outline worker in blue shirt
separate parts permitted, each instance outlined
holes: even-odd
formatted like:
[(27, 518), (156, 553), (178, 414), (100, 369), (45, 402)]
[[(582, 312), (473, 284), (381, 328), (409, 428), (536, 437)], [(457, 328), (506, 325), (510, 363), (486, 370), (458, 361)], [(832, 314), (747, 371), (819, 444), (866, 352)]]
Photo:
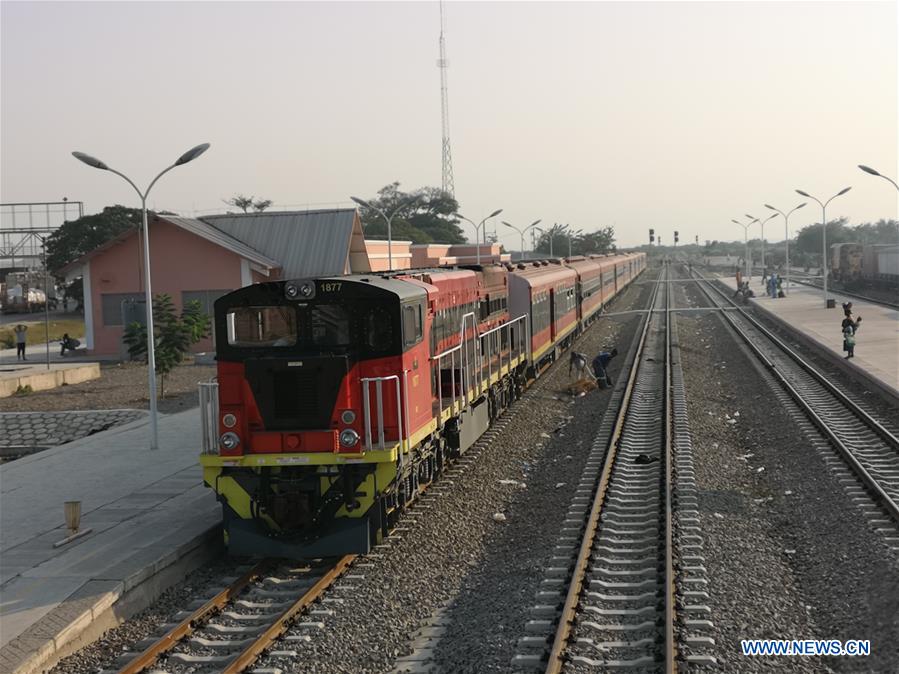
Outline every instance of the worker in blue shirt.
[(612, 348), (612, 351), (601, 351), (592, 362), (592, 366), (595, 374), (598, 381), (603, 383), (607, 386), (611, 386), (611, 379), (609, 378), (607, 369), (610, 362), (618, 353), (617, 348)]

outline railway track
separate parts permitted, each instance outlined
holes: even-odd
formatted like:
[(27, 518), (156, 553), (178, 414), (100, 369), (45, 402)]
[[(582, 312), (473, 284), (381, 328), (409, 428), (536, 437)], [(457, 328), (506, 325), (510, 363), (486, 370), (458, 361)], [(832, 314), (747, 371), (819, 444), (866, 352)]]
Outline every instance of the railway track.
[[(117, 662), (119, 674), (136, 674), (151, 670), (156, 674), (173, 671), (210, 672), (233, 674), (245, 671), (290, 627), (303, 612), (307, 611), (346, 570), (355, 558), (354, 554), (342, 558), (295, 565), (264, 560), (256, 564), (176, 624), (167, 627), (161, 636), (149, 639), (141, 652), (124, 653)], [(309, 622), (310, 629), (320, 628), (320, 622)]]
[[(802, 410), (806, 418), (827, 440), (863, 486), (869, 498), (874, 500), (878, 507), (872, 518), (874, 524), (899, 546), (895, 525), (899, 524), (899, 440), (894, 430), (888, 427), (842, 391), (745, 310), (735, 305), (720, 287), (693, 271), (700, 289), (714, 307), (730, 309), (720, 313), (738, 336), (761, 361), (789, 399)], [(882, 519), (885, 512), (890, 520)]]
[[(714, 659), (698, 651), (715, 643), (700, 632), (711, 624), (701, 599), (707, 598), (692, 474), (679, 356), (672, 357), (673, 286), (662, 272), (639, 336), (627, 358), (631, 364), (627, 380), (616, 390), (575, 495), (535, 607), (512, 664), (515, 669), (544, 669), (548, 674), (568, 669), (629, 669), (674, 672), (680, 660), (714, 665)], [(684, 502), (676, 503), (674, 485), (685, 485)], [(676, 572), (675, 554), (684, 553)], [(685, 450), (684, 458), (674, 456), (679, 446)], [(675, 531), (676, 519), (683, 523), (683, 532)], [(679, 597), (684, 615), (677, 616)], [(687, 650), (678, 653), (682, 641)]]

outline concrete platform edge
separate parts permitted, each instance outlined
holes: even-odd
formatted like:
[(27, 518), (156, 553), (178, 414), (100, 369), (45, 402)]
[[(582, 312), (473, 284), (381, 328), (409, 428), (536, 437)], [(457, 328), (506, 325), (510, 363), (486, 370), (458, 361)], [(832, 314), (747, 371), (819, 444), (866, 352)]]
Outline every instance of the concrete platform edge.
[(752, 302), (751, 307), (766, 319), (774, 323), (780, 328), (789, 333), (791, 337), (808, 349), (814, 350), (816, 354), (825, 359), (832, 365), (836, 367), (863, 385), (875, 389), (892, 405), (899, 408), (899, 391), (848, 360), (835, 353), (826, 345), (806, 334), (772, 312), (763, 307), (758, 302)]
[[(165, 591), (183, 579), (186, 575), (223, 552), (221, 525), (214, 525), (139, 572), (140, 581), (133, 584), (131, 578), (121, 581), (90, 580), (60, 605), (0, 650), (0, 670), (10, 674), (38, 674), (49, 671), (62, 659), (101, 638), (103, 634), (151, 605)], [(84, 592), (90, 584), (107, 584), (108, 588), (98, 594), (96, 586), (91, 592)], [(92, 600), (86, 601), (80, 594), (89, 594)]]

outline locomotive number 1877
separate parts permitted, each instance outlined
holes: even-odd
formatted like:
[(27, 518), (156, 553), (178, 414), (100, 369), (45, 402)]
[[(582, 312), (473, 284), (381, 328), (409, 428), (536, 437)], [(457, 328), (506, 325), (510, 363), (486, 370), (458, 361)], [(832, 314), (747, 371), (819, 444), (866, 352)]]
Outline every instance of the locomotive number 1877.
[(340, 291), (343, 282), (323, 282), (321, 285), (322, 292), (336, 292)]

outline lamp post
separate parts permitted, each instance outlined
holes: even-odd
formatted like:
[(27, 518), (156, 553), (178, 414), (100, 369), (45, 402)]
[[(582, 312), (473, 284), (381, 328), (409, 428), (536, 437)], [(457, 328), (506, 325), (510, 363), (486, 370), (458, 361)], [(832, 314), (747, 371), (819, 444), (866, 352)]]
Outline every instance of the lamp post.
[(388, 248), (388, 271), (392, 270), (392, 239), (391, 226), (392, 220), (399, 211), (417, 202), (421, 197), (419, 194), (410, 199), (404, 200), (391, 212), (389, 216), (381, 209), (373, 205), (368, 201), (355, 197), (350, 197), (352, 201), (363, 207), (374, 211), (378, 213), (385, 219), (387, 226)]
[(555, 222), (551, 229), (545, 230), (543, 228), (535, 227), (534, 230), (536, 232), (540, 232), (541, 236), (544, 234), (549, 234), (549, 257), (553, 258), (553, 236), (556, 226)]
[(515, 230), (519, 232), (521, 239), (521, 246), (522, 260), (526, 259), (525, 248), (525, 235), (528, 230), (529, 229), (537, 225), (542, 221), (539, 219), (522, 229), (515, 226), (505, 221), (502, 221), (502, 224)]
[(486, 227), (485, 225), (486, 221), (496, 216), (501, 213), (503, 209), (498, 209), (481, 220), (478, 225), (468, 218), (456, 212), (456, 216), (468, 222), (474, 226), (476, 234), (475, 239), (477, 254), (477, 264), (481, 265), (480, 252), (479, 232), (482, 225), (484, 228), (484, 232), (485, 242), (486, 244)]
[(789, 237), (788, 217), (795, 211), (805, 206), (807, 202), (804, 202), (786, 213), (770, 205), (765, 204), (765, 207), (775, 211), (785, 218), (785, 245), (786, 283), (785, 290), (787, 294), (789, 293), (790, 279)]
[(893, 184), (893, 185), (899, 191), (899, 185), (895, 181), (888, 177), (881, 174), (873, 168), (863, 165), (858, 165), (858, 168), (867, 173), (876, 176), (881, 177)]
[(148, 220), (146, 202), (150, 190), (163, 175), (174, 168), (190, 162), (202, 154), (210, 147), (210, 143), (203, 143), (192, 148), (182, 155), (171, 165), (158, 174), (143, 193), (139, 189), (132, 180), (122, 173), (110, 167), (102, 161), (84, 153), (76, 151), (72, 153), (76, 158), (91, 167), (108, 171), (121, 177), (134, 188), (141, 200), (144, 247), (143, 265), (144, 263), (147, 336), (148, 368), (150, 406), (151, 450), (158, 449), (157, 391), (156, 386), (154, 327), (153, 321), (149, 247)]
[(755, 222), (744, 223), (732, 218), (732, 222), (739, 225), (744, 228), (744, 244), (745, 248), (744, 255), (744, 263), (746, 271), (746, 277), (747, 283), (751, 278), (751, 268), (749, 258), (748, 233), (749, 227)]
[(822, 208), (822, 262), (823, 292), (823, 297), (825, 301), (825, 307), (827, 304), (827, 276), (826, 233), (826, 207), (831, 200), (848, 192), (852, 187), (847, 187), (842, 190), (823, 203), (818, 199), (801, 190), (795, 189), (796, 192), (805, 197), (815, 200)]
[(765, 256), (765, 247), (764, 228), (764, 224), (768, 221), (776, 217), (776, 214), (773, 214), (769, 217), (763, 220), (760, 219), (746, 213), (746, 217), (751, 218), (755, 222), (759, 222), (761, 227), (761, 264), (764, 270), (766, 269)]

